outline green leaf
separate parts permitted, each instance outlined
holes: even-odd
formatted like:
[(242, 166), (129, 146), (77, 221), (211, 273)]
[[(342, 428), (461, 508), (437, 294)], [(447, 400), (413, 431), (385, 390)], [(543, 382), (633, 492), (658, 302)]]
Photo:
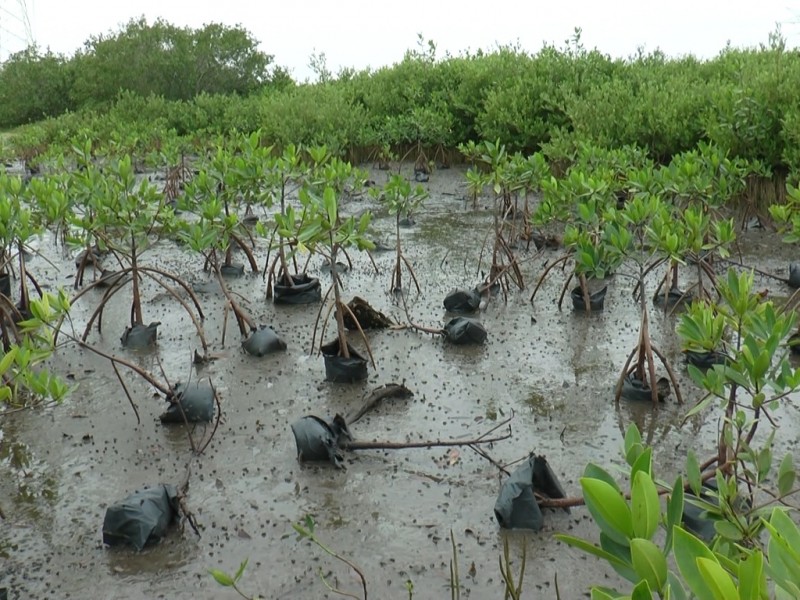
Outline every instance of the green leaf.
[(691, 489), (695, 495), (700, 496), (702, 483), (700, 468), (696, 456), (692, 450), (687, 451), (686, 469), (688, 482)]
[(580, 479), (586, 505), (600, 529), (613, 540), (620, 544), (627, 545), (629, 540), (633, 535), (633, 527), (630, 509), (618, 490), (604, 481), (584, 477)]
[(641, 470), (634, 475), (631, 491), (631, 502), (630, 509), (632, 520), (633, 532), (635, 536), (640, 538), (651, 539), (658, 527), (661, 512), (658, 492), (648, 472)]
[[(714, 396), (708, 395), (700, 401), (686, 413), (684, 419), (688, 419), (693, 416), (705, 410), (714, 399)], [(700, 383), (700, 387), (705, 387), (704, 383)], [(705, 383), (706, 378), (702, 379)], [(694, 367), (693, 365), (689, 365), (689, 367)], [(690, 372), (691, 375), (691, 369)]]
[(714, 600), (735, 600), (738, 596), (738, 592), (732, 578), (720, 565), (715, 559), (711, 559), (700, 557), (697, 560), (697, 566), (700, 573), (712, 593)]
[(714, 527), (717, 534), (730, 541), (737, 542), (742, 540), (743, 534), (741, 530), (732, 522), (725, 520), (716, 520), (714, 523)]
[[(787, 453), (782, 460), (778, 472), (778, 487), (779, 493), (782, 497), (790, 493), (793, 488), (796, 477), (796, 472), (793, 466), (793, 459), (792, 454)], [(0, 373), (3, 373), (2, 365), (0, 362)]]
[(651, 589), (657, 592), (661, 591), (666, 583), (667, 579), (668, 571), (666, 559), (657, 546), (648, 539), (635, 538), (630, 541), (631, 556), (633, 567), (637, 574), (648, 583)]
[(249, 559), (250, 558), (246, 558), (240, 565), (234, 577), (234, 581), (237, 583), (242, 576), (247, 566)]
[(337, 218), (337, 203), (334, 190), (330, 187), (326, 187), (324, 191), (323, 200), (323, 204), (327, 214), (329, 226), (334, 227), (336, 226)]
[(624, 450), (627, 463), (632, 466), (643, 450), (642, 439), (639, 431), (635, 424), (631, 424), (626, 431), (624, 441)]
[(613, 477), (606, 471), (602, 468), (592, 463), (588, 463), (584, 470), (583, 476), (588, 478), (597, 479), (605, 482), (615, 489), (619, 494), (621, 491)]
[(667, 505), (666, 537), (664, 549), (665, 554), (668, 555), (672, 548), (673, 528), (682, 524), (684, 503), (684, 488), (682, 476), (678, 475), (669, 498)]
[(613, 566), (615, 565), (620, 568), (631, 568), (630, 564), (611, 553), (594, 545), (587, 541), (576, 537), (564, 534), (556, 534), (555, 538), (567, 544), (606, 561)]
[(770, 523), (775, 529), (779, 533), (780, 537), (786, 540), (790, 548), (795, 552), (794, 556), (800, 561), (800, 531), (792, 519), (788, 516), (784, 510), (774, 508), (770, 518)]
[(625, 566), (621, 566), (617, 563), (611, 563), (612, 568), (622, 577), (632, 583), (638, 582), (640, 578), (636, 573), (632, 566), (629, 543), (621, 544), (613, 540), (605, 533), (601, 531), (599, 536), (600, 546), (602, 549), (617, 557)]
[(591, 600), (617, 600), (619, 597), (619, 595), (615, 593), (613, 594), (606, 590), (601, 588), (592, 588), (591, 593)]
[(641, 471), (649, 475), (652, 473), (652, 448), (648, 447), (641, 453), (632, 466), (630, 476), (632, 482), (635, 478), (636, 474)]
[(702, 541), (681, 527), (675, 527), (673, 535), (673, 551), (676, 563), (680, 572), (691, 591), (700, 600), (714, 600), (715, 596), (705, 580), (699, 569), (697, 561), (702, 558), (716, 561), (714, 555)]
[(220, 570), (216, 569), (209, 569), (209, 572), (216, 581), (219, 584), (226, 587), (232, 587), (235, 583), (233, 579), (226, 573)]
[(8, 351), (0, 360), (0, 375), (6, 372), (14, 361), (18, 350), (18, 348), (16, 345), (12, 345)]
[(679, 578), (673, 571), (669, 571), (668, 576), (668, 585), (669, 597), (665, 595), (664, 600), (689, 600), (688, 595), (684, 587), (682, 582)]
[(739, 591), (739, 600), (761, 600), (761, 598), (767, 596), (767, 586), (763, 568), (763, 556), (760, 550), (757, 550), (740, 562), (738, 571)]
[(651, 588), (646, 580), (641, 580), (633, 589), (631, 595), (631, 600), (651, 600), (653, 599)]

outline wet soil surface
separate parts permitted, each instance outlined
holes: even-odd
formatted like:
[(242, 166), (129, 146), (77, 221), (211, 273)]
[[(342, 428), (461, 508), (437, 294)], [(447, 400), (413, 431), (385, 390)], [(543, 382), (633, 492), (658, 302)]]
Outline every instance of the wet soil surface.
[[(463, 598), (502, 598), (503, 590), (497, 562), (507, 535), (516, 567), (527, 543), (525, 598), (554, 598), (556, 576), (562, 599), (584, 597), (591, 583), (613, 585), (617, 580), (604, 566), (552, 538), (559, 531), (594, 538), (596, 532), (584, 508), (545, 512), (545, 529), (538, 534), (502, 533), (492, 513), (501, 480), (497, 467), (466, 447), (350, 452), (344, 469), (298, 463), (290, 424), (304, 415), (331, 416), (358, 410), (364, 397), (379, 384), (404, 381), (415, 394), (411, 400), (389, 400), (351, 428), (356, 439), (399, 441), (477, 437), (511, 415), (512, 437), (485, 449), (498, 463), (511, 463), (533, 452), (546, 456), (569, 495), (580, 495), (578, 480), (587, 461), (621, 466), (622, 432), (635, 422), (655, 449), (658, 473), (671, 481), (690, 449), (703, 458), (714, 448), (719, 412), (713, 409), (681, 425), (684, 412), (672, 396), (657, 413), (649, 403), (613, 402), (613, 387), (637, 336), (639, 316), (628, 279), (611, 279), (605, 312), (586, 315), (555, 306), (565, 276), (555, 271), (529, 303), (535, 281), (558, 250), (547, 250), (537, 257), (523, 246), (518, 249), (528, 289), (493, 298), (479, 317), (490, 333), (485, 346), (455, 347), (437, 338), (407, 330), (369, 333), (376, 364), (367, 382), (358, 385), (326, 384), (322, 359), (309, 351), (317, 307), (284, 307), (267, 302), (260, 273), (230, 282), (258, 323), (272, 326), (289, 345), (286, 352), (257, 359), (243, 353), (233, 319), (228, 318), (225, 347), (221, 343), (224, 315), (221, 294), (203, 293), (206, 335), (218, 360), (193, 372), (191, 357), (199, 345), (188, 316), (159, 288), (145, 283), (145, 321), (162, 321), (156, 354), (124, 351), (118, 342), (128, 318), (128, 292), (111, 302), (101, 335), (94, 329), (89, 341), (158, 373), (157, 356), (171, 381), (208, 376), (220, 392), (224, 419), (203, 457), (193, 458), (185, 428), (162, 426), (157, 417), (166, 407), (149, 386), (129, 372), (123, 376), (143, 418), (140, 426), (108, 362), (65, 343), (53, 364), (78, 387), (64, 404), (0, 417), (0, 507), (5, 515), (0, 532), (0, 587), (8, 588), (9, 598), (234, 598), (234, 591), (221, 589), (207, 573), (211, 567), (232, 572), (249, 557), (241, 589), (268, 598), (332, 598), (318, 577), (321, 572), (342, 589), (358, 594), (358, 576), (306, 542), (297, 542), (291, 523), (313, 514), (320, 539), (359, 565), (367, 576), (371, 598), (407, 598), (406, 581), (413, 581), (415, 598), (449, 598), (450, 534), (456, 539)], [(414, 321), (440, 328), (447, 320), (441, 301), (453, 288), (477, 285), (481, 248), (491, 226), (491, 200), (483, 198), (476, 209), (464, 199), (463, 170), (437, 170), (427, 185), (432, 196), (401, 236), (423, 289), (407, 298)], [(191, 464), (188, 504), (194, 511), (203, 536), (177, 529), (162, 543), (142, 551), (103, 548), (101, 530), (105, 508), (143, 485), (181, 482), (187, 471)], [(402, 307), (388, 291), (393, 254), (375, 254), (381, 272), (376, 276), (366, 256), (354, 256), (354, 269), (343, 275), (346, 299), (356, 294), (396, 321), (406, 321)], [(772, 231), (754, 230), (741, 234), (744, 261), (785, 278), (791, 251)], [(688, 402), (700, 397), (685, 375), (673, 316), (651, 308), (652, 337), (676, 367)], [(144, 258), (191, 281), (205, 281), (200, 258), (166, 240), (147, 253)], [(73, 284), (73, 258), (43, 239), (41, 249), (51, 262), (35, 256), (29, 266), (51, 288)], [(346, 211), (374, 210), (376, 236), (392, 244), (394, 219), (367, 198), (348, 201)], [(792, 449), (800, 424), (797, 407), (790, 400), (779, 412), (781, 450)], [(75, 303), (74, 328), (81, 333), (102, 291), (95, 291)], [(789, 296), (789, 287), (768, 278), (757, 277), (777, 298)], [(329, 282), (320, 258), (312, 258), (310, 270)], [(387, 173), (375, 172), (373, 176), (381, 185)]]

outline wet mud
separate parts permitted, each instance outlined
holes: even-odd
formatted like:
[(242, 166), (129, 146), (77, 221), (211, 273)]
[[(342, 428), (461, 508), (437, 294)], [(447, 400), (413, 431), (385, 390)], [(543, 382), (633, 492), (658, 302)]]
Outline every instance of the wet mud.
[[(476, 437), (513, 414), (511, 438), (484, 449), (500, 464), (518, 461), (532, 452), (546, 457), (568, 495), (579, 495), (578, 477), (589, 460), (610, 468), (621, 464), (622, 433), (634, 421), (654, 448), (658, 473), (668, 480), (679, 470), (689, 449), (704, 457), (714, 446), (720, 413), (712, 409), (681, 425), (684, 412), (673, 396), (655, 412), (649, 403), (613, 403), (614, 385), (637, 336), (639, 314), (628, 279), (611, 279), (603, 313), (574, 313), (567, 297), (561, 312), (555, 305), (565, 277), (555, 270), (530, 304), (530, 293), (545, 264), (560, 255), (550, 248), (523, 265), (527, 289), (493, 297), (478, 317), (490, 334), (482, 346), (457, 346), (418, 332), (381, 330), (368, 333), (377, 367), (361, 385), (325, 383), (322, 357), (309, 353), (317, 306), (277, 306), (265, 299), (265, 286), (260, 274), (227, 281), (257, 323), (270, 326), (287, 344), (287, 350), (258, 359), (243, 352), (231, 314), (222, 347), (223, 301), (215, 285), (201, 295), (206, 315), (204, 329), (217, 360), (194, 371), (191, 358), (199, 344), (191, 322), (176, 302), (148, 282), (143, 287), (145, 321), (160, 321), (157, 352), (124, 350), (119, 342), (129, 314), (128, 293), (114, 299), (104, 317), (102, 335), (92, 330), (90, 341), (159, 374), (158, 356), (171, 382), (208, 377), (219, 392), (224, 418), (204, 456), (193, 459), (185, 428), (163, 426), (158, 418), (167, 406), (146, 383), (130, 373), (122, 374), (143, 418), (140, 426), (108, 362), (65, 341), (52, 364), (77, 387), (64, 404), (0, 416), (0, 577), (9, 598), (234, 598), (236, 593), (219, 587), (207, 572), (212, 567), (234, 572), (242, 560), (250, 558), (240, 588), (268, 598), (332, 598), (318, 578), (320, 569), (337, 586), (355, 593), (360, 587), (356, 574), (296, 537), (291, 525), (311, 513), (321, 539), (363, 568), (372, 598), (406, 598), (406, 581), (412, 580), (415, 598), (449, 598), (450, 532), (455, 536), (464, 598), (502, 598), (498, 560), (506, 535), (517, 567), (523, 542), (527, 544), (526, 598), (554, 598), (556, 575), (562, 599), (583, 597), (591, 583), (613, 585), (617, 577), (601, 563), (555, 541), (553, 533), (564, 532), (594, 538), (595, 530), (586, 510), (546, 511), (543, 531), (535, 534), (502, 533), (492, 512), (501, 481), (497, 468), (467, 447), (347, 452), (344, 469), (298, 463), (290, 424), (309, 413), (327, 418), (357, 410), (368, 393), (380, 384), (405, 382), (415, 397), (386, 402), (351, 427), (355, 439), (401, 441)], [(491, 200), (484, 197), (476, 209), (465, 197), (463, 170), (435, 171), (426, 185), (432, 196), (415, 215), (416, 225), (402, 230), (406, 256), (415, 267), (423, 292), (408, 295), (408, 308), (415, 321), (439, 329), (448, 319), (441, 302), (453, 288), (471, 288), (481, 282), (480, 249), (491, 224)], [(102, 547), (104, 509), (143, 485), (181, 482), (191, 464), (188, 500), (202, 530), (199, 538), (187, 527), (145, 551)], [(374, 254), (381, 272), (376, 276), (367, 257), (353, 253), (353, 269), (342, 275), (346, 299), (358, 295), (396, 322), (406, 321), (403, 306), (389, 290), (393, 253)], [(791, 252), (773, 231), (755, 230), (741, 234), (744, 261), (786, 278)], [(688, 402), (700, 397), (686, 376), (675, 329), (676, 317), (651, 307), (651, 331), (655, 342), (676, 367)], [(201, 258), (167, 240), (145, 253), (144, 259), (193, 281), (206, 281)], [(28, 265), (50, 288), (73, 285), (73, 257), (45, 239), (39, 246), (50, 262), (35, 256)], [(368, 198), (347, 200), (346, 211), (375, 210), (375, 236), (392, 246), (395, 220)], [(781, 450), (792, 449), (800, 428), (797, 406), (789, 400), (779, 412)], [(73, 309), (74, 330), (80, 335), (102, 290), (78, 300)], [(779, 299), (791, 293), (787, 285), (758, 276), (758, 281)], [(317, 256), (309, 269), (326, 286), (331, 279)], [(683, 272), (682, 287), (691, 283), (691, 273)], [(520, 259), (534, 255), (521, 244)], [(380, 185), (385, 171), (372, 174)], [(195, 438), (208, 431), (198, 424)], [(325, 340), (333, 338), (333, 319)]]

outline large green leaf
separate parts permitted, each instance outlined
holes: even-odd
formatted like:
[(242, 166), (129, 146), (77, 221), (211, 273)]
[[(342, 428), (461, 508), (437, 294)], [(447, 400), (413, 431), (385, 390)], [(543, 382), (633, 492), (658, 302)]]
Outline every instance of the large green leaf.
[(633, 481), (638, 471), (643, 471), (649, 475), (652, 475), (652, 448), (648, 447), (642, 451), (632, 465), (630, 473), (630, 480)]
[(638, 582), (640, 578), (636, 573), (632, 566), (630, 548), (628, 544), (621, 544), (613, 540), (601, 530), (599, 537), (600, 547), (618, 558), (625, 566), (622, 566), (618, 563), (611, 564), (615, 571), (622, 577), (632, 583)]
[(652, 600), (652, 590), (647, 581), (642, 579), (633, 589), (629, 600)]
[(650, 589), (660, 593), (667, 581), (668, 570), (666, 559), (659, 549), (650, 539), (633, 538), (630, 545), (632, 562), (634, 569), (639, 576), (649, 584)]
[(738, 596), (737, 590), (732, 578), (720, 565), (715, 559), (697, 557), (697, 567), (706, 584), (711, 591), (713, 595), (714, 600), (735, 600)]
[(614, 541), (627, 546), (629, 540), (633, 535), (633, 528), (630, 508), (618, 490), (604, 481), (584, 477), (580, 479), (586, 505), (600, 529)]
[(603, 481), (604, 481), (614, 488), (617, 492), (622, 493), (615, 479), (604, 469), (593, 463), (588, 463), (584, 470), (583, 476), (587, 478), (597, 479)]
[(658, 527), (661, 512), (658, 492), (649, 474), (643, 470), (635, 472), (631, 492), (631, 504), (630, 508), (634, 536), (650, 540)]
[(739, 563), (738, 573), (739, 587), (739, 600), (761, 600), (762, 597), (767, 597), (767, 586), (763, 566), (763, 556), (761, 551), (755, 551)]
[(624, 448), (626, 461), (632, 467), (644, 449), (642, 443), (641, 436), (635, 424), (631, 424), (626, 431), (624, 442)]
[(687, 454), (686, 466), (688, 483), (695, 495), (699, 496), (701, 492), (702, 481), (699, 463), (693, 451), (689, 450)]
[(667, 504), (666, 535), (664, 550), (666, 556), (672, 549), (673, 528), (682, 523), (684, 503), (684, 490), (682, 477), (679, 475), (676, 480)]
[(715, 600), (714, 593), (706, 582), (698, 567), (697, 560), (701, 558), (716, 561), (712, 552), (702, 541), (681, 527), (675, 527), (673, 536), (673, 551), (679, 571), (693, 594), (700, 600)]
[(556, 534), (555, 538), (569, 545), (577, 548), (587, 553), (607, 561), (610, 565), (630, 569), (631, 565), (625, 561), (610, 552), (598, 547), (583, 539), (563, 534)]

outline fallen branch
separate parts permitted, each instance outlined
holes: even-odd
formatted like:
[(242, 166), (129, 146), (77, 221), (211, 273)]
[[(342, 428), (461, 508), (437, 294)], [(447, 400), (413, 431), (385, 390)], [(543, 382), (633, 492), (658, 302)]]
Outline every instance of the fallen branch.
[(472, 446), (491, 443), (508, 439), (512, 436), (510, 427), (505, 435), (489, 438), (477, 438), (466, 440), (432, 440), (415, 442), (363, 441), (346, 441), (340, 444), (340, 448), (344, 450), (397, 449), (425, 448), (438, 447), (463, 446)]

